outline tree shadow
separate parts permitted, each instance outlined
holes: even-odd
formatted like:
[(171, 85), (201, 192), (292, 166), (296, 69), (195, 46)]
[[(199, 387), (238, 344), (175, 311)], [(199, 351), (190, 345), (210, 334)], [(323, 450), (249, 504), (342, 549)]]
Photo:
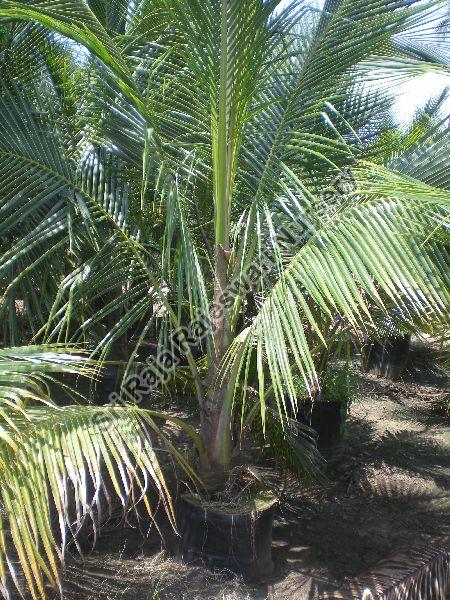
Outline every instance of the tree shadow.
[(435, 422), (425, 413), (423, 417), (422, 427), (419, 431), (414, 430), (386, 431), (380, 435), (375, 434), (372, 426), (362, 420), (354, 420), (351, 426), (357, 437), (357, 441), (353, 441), (351, 451), (355, 455), (362, 459), (362, 464), (375, 460), (379, 462), (383, 461), (391, 466), (408, 469), (418, 474), (434, 478), (437, 484), (444, 486), (448, 483), (448, 475), (447, 471), (449, 466), (448, 451), (432, 437)]
[[(313, 594), (322, 594), (339, 588), (344, 580), (365, 572), (401, 545), (413, 545), (443, 534), (443, 526), (449, 507), (449, 497), (443, 490), (448, 482), (445, 470), (448, 465), (448, 456), (444, 449), (428, 436), (426, 426), (420, 431), (387, 431), (380, 435), (370, 420), (353, 418), (349, 426), (348, 441), (337, 460), (329, 459), (329, 484), (323, 488), (305, 489), (294, 497), (287, 497), (274, 529), (274, 553), (278, 566), (278, 583), (297, 574), (297, 584), (307, 574), (315, 581)], [(308, 584), (304, 583), (303, 597), (313, 597), (306, 588)]]

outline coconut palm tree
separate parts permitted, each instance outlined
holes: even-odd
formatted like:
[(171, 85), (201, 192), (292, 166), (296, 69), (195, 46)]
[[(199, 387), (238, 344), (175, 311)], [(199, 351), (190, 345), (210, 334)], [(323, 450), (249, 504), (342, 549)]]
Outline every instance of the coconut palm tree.
[[(175, 377), (189, 377), (200, 412), (200, 438), (196, 437), (203, 478), (213, 488), (224, 478), (239, 449), (239, 433), (258, 420), (267, 437), (277, 427), (276, 443), (288, 443), (286, 418), (298, 408), (297, 374), (310, 396), (318, 390), (321, 360), (344, 334), (375, 331), (388, 314), (412, 328), (440, 328), (448, 306), (448, 269), (442, 234), (448, 218), (448, 131), (419, 145), (421, 157), (369, 160), (396, 85), (427, 70), (448, 72), (448, 61), (437, 45), (432, 52), (436, 1), (429, 4), (386, 0), (327, 0), (322, 7), (297, 0), (287, 4), (276, 0), (88, 0), (16, 2), (1, 0), (0, 15), (5, 29), (0, 117), (0, 203), (3, 252), (0, 262), (3, 302), (0, 308), (7, 324), (4, 335), (17, 336), (18, 302), (32, 336), (62, 343), (89, 342), (103, 361), (126, 334), (135, 341), (116, 402), (138, 402)], [(158, 349), (153, 361), (135, 370), (140, 348), (157, 323)], [(310, 447), (306, 442), (298, 457), (304, 468), (315, 469)], [(423, 47), (423, 31), (427, 31), (427, 53)]]

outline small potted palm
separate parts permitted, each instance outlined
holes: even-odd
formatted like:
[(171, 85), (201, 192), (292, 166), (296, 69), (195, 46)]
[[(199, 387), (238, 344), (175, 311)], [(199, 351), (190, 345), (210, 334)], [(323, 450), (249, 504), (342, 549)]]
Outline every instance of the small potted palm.
[(411, 338), (410, 334), (402, 335), (399, 332), (396, 336), (391, 330), (390, 335), (385, 335), (367, 343), (364, 349), (364, 368), (367, 373), (393, 380), (398, 380), (401, 376), (406, 367), (410, 351)]
[[(76, 0), (22, 2), (0, 1), (0, 19), (38, 23), (39, 38), (47, 28), (59, 34), (44, 40), (38, 59), (14, 36), (36, 30), (18, 27), (11, 32), (11, 64), (31, 65), (12, 80), (6, 78), (0, 100), (1, 149), (8, 175), (0, 186), (6, 217), (2, 227), (16, 241), (0, 261), (1, 284), (11, 295), (18, 280), (43, 294), (36, 334), (71, 342), (94, 342), (94, 353), (102, 362), (126, 332), (133, 343), (119, 391), (111, 396), (99, 422), (80, 417), (76, 434), (84, 444), (64, 470), (63, 482), (72, 476), (81, 495), (78, 517), (88, 518), (106, 485), (96, 461), (97, 438), (103, 441), (110, 478), (127, 514), (141, 502), (152, 516), (147, 483), (153, 480), (169, 519), (181, 536), (182, 557), (259, 578), (270, 573), (270, 531), (276, 499), (252, 465), (260, 459), (244, 451), (249, 438), (268, 444), (299, 474), (318, 474), (318, 455), (310, 428), (301, 426), (302, 436), (292, 435), (290, 418), (300, 411), (294, 373), (298, 373), (310, 399), (321, 393), (318, 359), (343, 329), (361, 332), (372, 319), (373, 306), (385, 315), (393, 306), (429, 327), (445, 314), (446, 258), (437, 223), (444, 223), (446, 192), (434, 186), (439, 176), (420, 181), (420, 173), (403, 175), (404, 167), (361, 160), (374, 132), (374, 118), (389, 99), (372, 94), (363, 83), (376, 68), (393, 78), (391, 53), (398, 53), (395, 75), (412, 71), (402, 44), (393, 43), (403, 31), (416, 31), (430, 16), (421, 3), (346, 1), (325, 3), (325, 8), (312, 10), (299, 0), (164, 0), (105, 3)], [(178, 520), (151, 439), (158, 435), (194, 486)], [(189, 381), (198, 409), (198, 428), (170, 412), (155, 411), (156, 392), (174, 379)], [(56, 581), (56, 550), (42, 557), (36, 543), (32, 573), (20, 559), (36, 598), (42, 596), (45, 578)], [(163, 420), (180, 427), (189, 435), (195, 448), (189, 461), (158, 424)], [(151, 333), (158, 338), (155, 353), (143, 365), (135, 358)], [(51, 278), (54, 294), (42, 289), (39, 272)], [(62, 526), (73, 525), (56, 495)], [(230, 553), (217, 552), (218, 538), (230, 546)], [(73, 41), (85, 48), (75, 59)]]
[(347, 365), (337, 366), (336, 365), (327, 369), (322, 379), (321, 391), (314, 400), (307, 399), (303, 402), (302, 413), (306, 423), (310, 425), (317, 434), (318, 447), (324, 449), (339, 446), (344, 438), (346, 423), (351, 404), (357, 398), (358, 381)]

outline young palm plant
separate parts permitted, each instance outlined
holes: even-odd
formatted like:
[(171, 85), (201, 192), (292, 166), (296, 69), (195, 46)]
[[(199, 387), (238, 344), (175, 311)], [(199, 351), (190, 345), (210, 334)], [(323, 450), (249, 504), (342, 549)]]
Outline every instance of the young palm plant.
[[(287, 416), (297, 411), (298, 391), (293, 374), (298, 373), (312, 396), (319, 386), (317, 368), (340, 336), (374, 332), (389, 314), (412, 328), (440, 328), (448, 306), (448, 269), (443, 237), (448, 217), (448, 132), (438, 138), (439, 157), (428, 164), (424, 157), (436, 147), (430, 139), (417, 142), (422, 157), (369, 161), (379, 130), (380, 114), (387, 114), (394, 85), (427, 70), (446, 72), (449, 64), (433, 36), (436, 3), (406, 3), (399, 0), (328, 0), (320, 7), (301, 1), (255, 0), (31, 1), (1, 0), (0, 15), (6, 28), (5, 76), (0, 101), (0, 126), (5, 133), (0, 142), (2, 236), (8, 241), (0, 261), (4, 315), (14, 315), (18, 299), (23, 302), (32, 335), (60, 342), (90, 342), (102, 361), (127, 334), (135, 340), (118, 400), (138, 402), (158, 384), (188, 372), (199, 404), (203, 479), (215, 488), (239, 457), (239, 434), (258, 420), (264, 437), (289, 444)], [(139, 349), (158, 322), (157, 360), (132, 378)], [(25, 40), (39, 40), (39, 78), (25, 67), (14, 77), (18, 65), (37, 64)], [(311, 449), (306, 442), (298, 456), (305, 468), (315, 469)], [(427, 53), (416, 34), (427, 30)]]

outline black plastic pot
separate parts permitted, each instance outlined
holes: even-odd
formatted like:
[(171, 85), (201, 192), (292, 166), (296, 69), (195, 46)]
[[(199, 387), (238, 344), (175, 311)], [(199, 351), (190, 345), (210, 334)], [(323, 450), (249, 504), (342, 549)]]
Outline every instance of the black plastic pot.
[(314, 403), (306, 401), (302, 410), (304, 421), (314, 429), (318, 435), (317, 444), (319, 448), (331, 448), (340, 445), (342, 441), (344, 427), (347, 411), (347, 407), (345, 402), (337, 401), (315, 401)]
[(397, 380), (406, 366), (410, 349), (410, 336), (402, 337), (387, 337), (381, 342), (374, 342), (370, 344), (365, 353), (366, 363), (366, 372), (374, 374), (378, 377), (382, 377), (394, 380)]
[(202, 565), (213, 571), (227, 571), (241, 576), (248, 581), (258, 581), (272, 574), (274, 567), (271, 556), (272, 534), (273, 519), (277, 505), (275, 501), (260, 511), (241, 514), (224, 514), (213, 511), (197, 503), (193, 503), (189, 498), (183, 497), (181, 503), (181, 514), (180, 531), (181, 535), (180, 550), (180, 559), (189, 564)]

